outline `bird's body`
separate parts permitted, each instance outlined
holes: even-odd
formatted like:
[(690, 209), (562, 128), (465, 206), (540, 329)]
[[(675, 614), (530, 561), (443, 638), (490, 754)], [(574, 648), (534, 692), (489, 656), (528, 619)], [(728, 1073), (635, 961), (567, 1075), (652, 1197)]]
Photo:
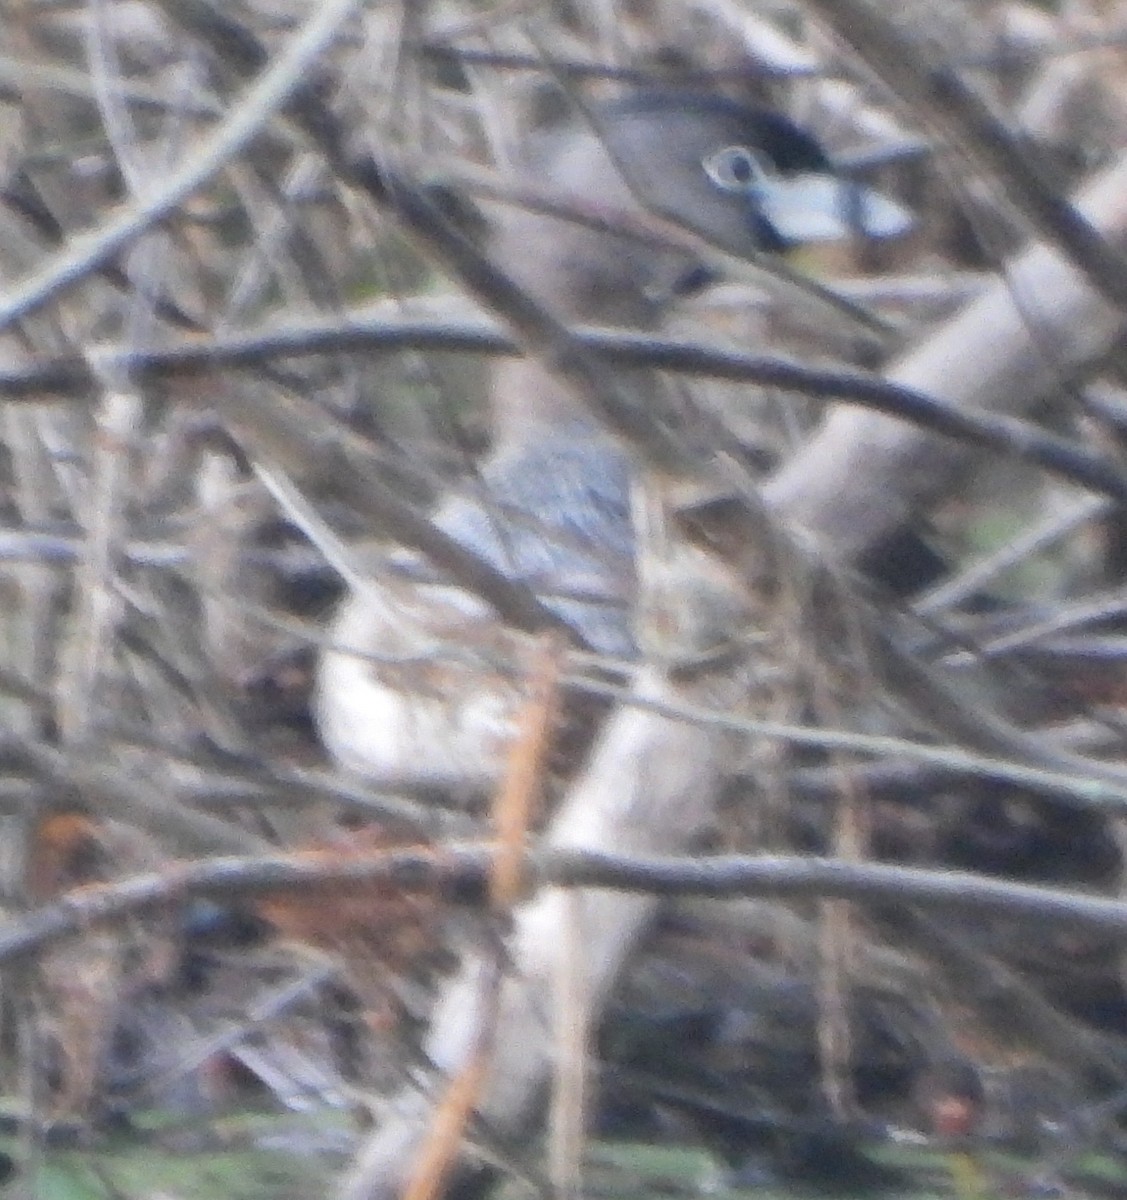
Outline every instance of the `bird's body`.
[[(402, 577), (396, 569), (421, 565), (401, 551), (343, 601), (332, 630), (333, 649), (321, 656), (315, 706), (324, 743), (337, 762), (380, 783), (431, 787), (469, 796), (489, 791), (497, 778), (522, 694), (511, 668), (519, 658), (521, 635), (504, 627), (481, 600), (443, 584)], [(591, 650), (621, 658), (635, 655), (635, 540), (632, 519), (632, 458), (624, 446), (601, 428), (570, 388), (541, 364), (525, 358), (498, 366), (492, 382), (493, 447), (470, 482), (439, 504), (434, 523), (455, 540), (530, 589)], [(776, 250), (833, 226), (846, 232), (845, 212), (858, 213), (857, 190), (841, 187), (826, 215), (828, 163), (818, 144), (784, 118), (713, 97), (647, 93), (591, 110), (586, 121), (536, 138), (525, 165), (525, 178), (562, 205), (573, 203), (587, 212), (662, 217), (710, 239), (728, 253)], [(561, 319), (656, 330), (683, 282), (700, 269), (699, 257), (683, 243), (667, 245), (541, 212), (510, 209), (498, 214), (490, 249), (499, 269)], [(618, 377), (643, 393), (657, 382), (635, 370)]]
[[(426, 566), (407, 551), (384, 560), (385, 577), (344, 600), (333, 627), (334, 645), (363, 654), (331, 653), (323, 657), (318, 677), (318, 706), (323, 740), (333, 757), (345, 767), (388, 785), (411, 784), (471, 797), (491, 787), (510, 734), (520, 691), (508, 671), (519, 654), (522, 636), (502, 627), (484, 603), (460, 589), (416, 581)], [(505, 445), (484, 463), (471, 489), (451, 497), (434, 514), (435, 525), (509, 576), (526, 584), (595, 651), (620, 658), (634, 656), (632, 624), (633, 539), (630, 515), (630, 463), (624, 449), (587, 421), (552, 430), (528, 442)]]

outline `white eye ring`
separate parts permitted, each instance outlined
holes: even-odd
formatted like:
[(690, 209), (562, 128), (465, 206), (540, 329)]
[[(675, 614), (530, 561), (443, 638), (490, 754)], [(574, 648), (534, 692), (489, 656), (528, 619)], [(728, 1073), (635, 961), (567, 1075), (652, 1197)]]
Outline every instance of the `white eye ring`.
[(706, 175), (721, 190), (733, 193), (753, 193), (761, 188), (769, 173), (762, 157), (744, 146), (732, 145), (711, 153), (703, 159), (701, 164)]

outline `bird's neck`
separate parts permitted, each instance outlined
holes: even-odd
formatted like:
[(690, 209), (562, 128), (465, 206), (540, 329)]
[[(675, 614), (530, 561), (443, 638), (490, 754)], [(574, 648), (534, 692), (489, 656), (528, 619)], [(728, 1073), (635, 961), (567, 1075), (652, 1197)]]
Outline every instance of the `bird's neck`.
[(532, 359), (505, 360), (497, 365), (492, 382), (492, 419), (495, 449), (504, 449), (514, 444), (564, 436), (579, 440), (601, 436), (598, 423), (590, 408), (571, 386)]
[[(606, 253), (596, 255), (591, 244), (583, 244), (582, 253), (564, 260), (558, 246), (543, 239), (530, 245), (523, 260), (511, 250), (504, 262), (509, 276), (556, 317), (571, 324), (652, 330), (660, 327), (673, 294), (667, 287), (663, 292), (656, 281), (672, 280), (685, 268), (682, 259), (656, 257), (646, 271), (634, 263), (628, 270), (618, 238), (593, 239), (594, 245)], [(500, 361), (492, 378), (491, 403), (495, 445), (573, 429), (578, 436), (587, 436), (598, 427), (592, 410), (577, 389), (532, 358)], [(615, 369), (615, 381), (628, 389), (651, 386), (646, 371)], [(638, 285), (638, 278), (647, 280), (644, 288)], [(545, 229), (533, 226), (542, 236)]]

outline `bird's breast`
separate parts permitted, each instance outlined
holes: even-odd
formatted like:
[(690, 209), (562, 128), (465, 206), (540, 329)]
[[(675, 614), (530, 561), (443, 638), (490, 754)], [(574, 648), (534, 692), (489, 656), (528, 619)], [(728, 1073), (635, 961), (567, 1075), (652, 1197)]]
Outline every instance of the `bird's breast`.
[(497, 780), (521, 696), (511, 665), (520, 658), (521, 636), (505, 629), (480, 602), (455, 588), (415, 585), (408, 590), (373, 586), (349, 595), (342, 603), (332, 628), (333, 649), (323, 655), (317, 681), (315, 708), (325, 747), (339, 764), (380, 785), (430, 788), (469, 798), (489, 791)]
[[(529, 637), (504, 625), (486, 604), (464, 591), (437, 581), (426, 582), (426, 565), (400, 553), (343, 601), (331, 630), (333, 647), (321, 657), (314, 707), (326, 749), (343, 766), (384, 786), (411, 785), (474, 796), (491, 791), (500, 777), (524, 696), (522, 679)], [(633, 657), (633, 548), (629, 464), (619, 450), (585, 426), (503, 446), (462, 493), (447, 500), (434, 517), (436, 526), (535, 595), (577, 633), (576, 642), (617, 657)], [(412, 579), (395, 566), (421, 566)]]

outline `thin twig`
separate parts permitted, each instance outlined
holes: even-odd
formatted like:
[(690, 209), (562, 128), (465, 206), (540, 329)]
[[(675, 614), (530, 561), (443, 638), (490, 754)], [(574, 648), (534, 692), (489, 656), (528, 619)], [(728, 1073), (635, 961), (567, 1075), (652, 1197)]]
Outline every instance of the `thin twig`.
[[(1116, 499), (1127, 500), (1127, 475), (1117, 464), (1031, 422), (1002, 413), (969, 409), (888, 378), (857, 370), (814, 367), (780, 357), (750, 354), (684, 339), (580, 327), (569, 334), (577, 345), (615, 364), (649, 367), (700, 378), (715, 378), (787, 389), (818, 400), (845, 402), (978, 447), (1000, 451), (1009, 457), (1034, 463), (1071, 482)], [(187, 378), (232, 367), (258, 366), (272, 357), (292, 357), (344, 351), (409, 349), (499, 355), (519, 355), (519, 343), (489, 322), (431, 320), (409, 316), (395, 317), (383, 311), (373, 319), (359, 313), (188, 342), (146, 350), (106, 344), (97, 350), (98, 360), (139, 380)], [(0, 398), (39, 401), (50, 395), (81, 402), (91, 381), (88, 372), (77, 359), (62, 358), (0, 369)]]
[[(531, 851), (528, 860), (531, 878), (538, 885), (609, 889), (655, 896), (686, 895), (715, 897), (766, 896), (793, 898), (830, 897), (878, 903), (921, 904), (940, 910), (1020, 918), (1098, 932), (1127, 944), (1127, 903), (1071, 891), (1002, 881), (964, 872), (848, 862), (808, 856), (649, 856), (556, 848)], [(322, 891), (327, 884), (383, 884), (432, 893), (460, 903), (484, 905), (496, 850), (485, 844), (462, 843), (431, 849), (397, 849), (343, 857), (303, 854), (195, 859), (105, 885), (88, 885), (0, 924), (0, 963), (40, 952), (49, 944), (100, 923), (116, 921), (195, 896), (228, 898), (276, 892)]]
[(29, 277), (12, 285), (0, 300), (0, 330), (37, 310), (98, 269), (149, 229), (167, 217), (252, 142), (306, 80), (314, 64), (358, 6), (361, 0), (325, 0), (256, 83), (251, 84), (228, 118), (210, 135), (183, 167), (171, 173), (162, 186), (129, 206), (89, 234), (73, 239)]

